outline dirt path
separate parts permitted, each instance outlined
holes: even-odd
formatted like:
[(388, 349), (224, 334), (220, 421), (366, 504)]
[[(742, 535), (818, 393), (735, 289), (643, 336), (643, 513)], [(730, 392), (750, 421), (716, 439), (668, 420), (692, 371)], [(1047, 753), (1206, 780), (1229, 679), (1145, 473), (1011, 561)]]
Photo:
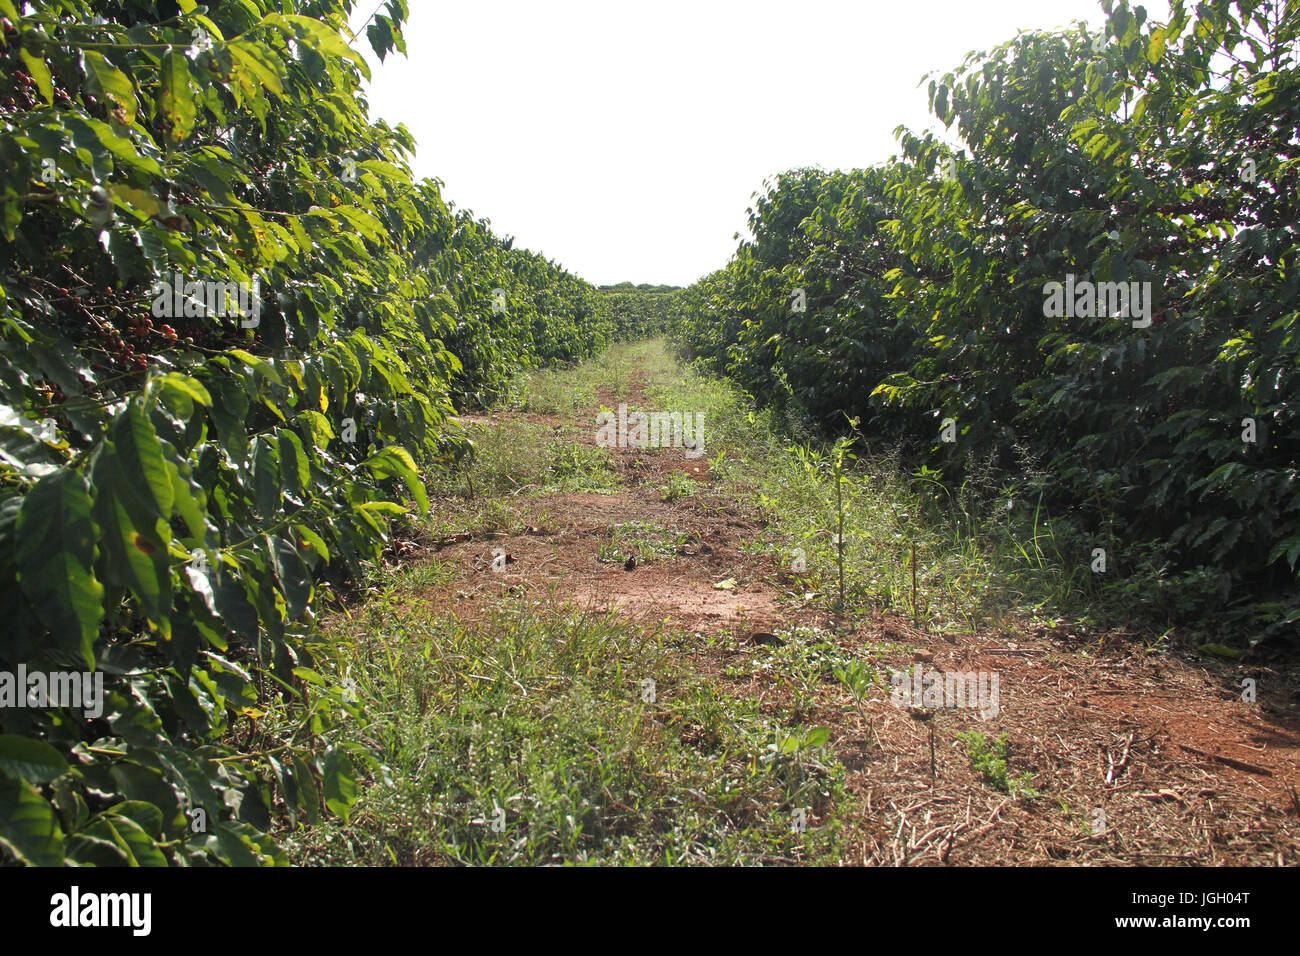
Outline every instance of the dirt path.
[[(462, 535), (440, 543), (439, 558), (455, 565), (455, 584), (423, 593), (422, 601), (465, 619), (483, 615), (505, 596), (527, 593), (644, 623), (663, 622), (693, 638), (683, 649), (694, 668), (787, 724), (830, 728), (829, 751), (847, 769), (846, 862), (869, 864), (1293, 864), (1300, 860), (1300, 721), (1295, 720), (1296, 684), (1289, 676), (1254, 668), (1258, 702), (1242, 701), (1241, 674), (1150, 651), (1141, 642), (1084, 640), (1066, 626), (938, 637), (894, 615), (847, 623), (805, 605), (797, 577), (744, 549), (766, 526), (760, 513), (719, 491), (705, 458), (690, 460), (678, 449), (609, 449), (623, 486), (612, 494), (574, 493), (519, 499), (525, 532), (497, 537)], [(831, 642), (869, 662), (886, 678), (856, 710), (844, 685), (833, 678), (799, 681), (766, 664), (797, 651), (771, 635), (792, 625), (820, 628)], [(997, 716), (984, 720), (973, 708), (900, 708), (889, 701), (889, 674), (920, 671), (997, 674)], [(657, 560), (628, 565), (613, 546), (615, 530), (634, 521), (667, 533), (675, 548)], [(972, 744), (955, 736), (970, 731), (1008, 738), (1006, 772), (990, 781), (972, 769)], [(592, 422), (503, 413), (468, 420), (477, 428), (495, 429), (514, 419), (585, 429), (585, 443), (596, 444)], [(645, 402), (646, 376), (636, 372), (624, 394), (599, 394), (605, 406)], [(694, 492), (667, 501), (661, 486), (674, 470), (696, 483)], [(1016, 798), (1017, 785), (1038, 792), (1034, 799)]]

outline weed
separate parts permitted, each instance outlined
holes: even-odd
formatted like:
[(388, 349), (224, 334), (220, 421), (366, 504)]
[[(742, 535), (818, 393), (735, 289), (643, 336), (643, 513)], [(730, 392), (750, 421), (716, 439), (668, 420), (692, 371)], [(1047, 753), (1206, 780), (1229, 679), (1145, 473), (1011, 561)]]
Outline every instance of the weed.
[(620, 563), (633, 556), (639, 563), (647, 563), (668, 556), (674, 556), (685, 547), (690, 539), (687, 533), (670, 529), (648, 522), (633, 520), (611, 528), (610, 541), (601, 543), (597, 549), (597, 560), (607, 563)]
[(1027, 774), (1011, 777), (1007, 768), (1008, 752), (1007, 738), (1004, 734), (995, 739), (986, 738), (979, 730), (956, 734), (957, 739), (965, 745), (972, 768), (986, 784), (1013, 797), (1034, 800), (1040, 795), (1031, 785), (1033, 779)]
[(664, 501), (671, 502), (694, 493), (696, 486), (695, 481), (682, 472), (674, 471), (669, 473), (667, 485), (663, 490), (665, 494)]
[[(349, 826), (327, 821), (289, 836), (290, 850), (299, 861), (320, 863), (605, 864), (693, 863), (734, 864), (776, 859), (835, 859), (838, 828), (832, 811), (842, 788), (842, 770), (824, 755), (825, 735), (775, 726), (749, 701), (727, 696), (680, 664), (661, 632), (545, 602), (508, 604), (478, 625), (426, 614), (393, 591), (373, 600), (348, 622), (334, 622), (333, 643), (317, 651), (340, 671), (349, 660), (366, 716), (354, 733), (379, 751), (386, 773), (365, 788)], [(824, 823), (801, 834), (791, 833), (789, 807), (812, 807)], [(655, 680), (654, 702), (643, 700), (642, 680)]]

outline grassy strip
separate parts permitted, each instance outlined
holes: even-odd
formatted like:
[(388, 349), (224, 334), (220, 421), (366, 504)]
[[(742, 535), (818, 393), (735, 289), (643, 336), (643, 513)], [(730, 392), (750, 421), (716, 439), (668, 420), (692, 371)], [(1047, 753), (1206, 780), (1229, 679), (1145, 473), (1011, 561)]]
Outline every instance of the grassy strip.
[[(790, 734), (760, 714), (754, 702), (731, 699), (682, 664), (684, 638), (544, 602), (507, 604), (475, 624), (429, 615), (410, 601), (417, 585), (401, 578), (350, 621), (337, 623), (328, 654), (349, 672), (368, 717), (357, 733), (379, 748), (389, 782), (370, 785), (350, 823), (330, 822), (295, 834), (287, 847), (297, 862), (386, 864), (657, 864), (815, 861), (836, 856), (836, 829), (822, 824), (841, 789), (840, 769), (824, 762), (817, 741), (789, 743)], [(809, 832), (794, 831), (794, 809), (806, 809)]]

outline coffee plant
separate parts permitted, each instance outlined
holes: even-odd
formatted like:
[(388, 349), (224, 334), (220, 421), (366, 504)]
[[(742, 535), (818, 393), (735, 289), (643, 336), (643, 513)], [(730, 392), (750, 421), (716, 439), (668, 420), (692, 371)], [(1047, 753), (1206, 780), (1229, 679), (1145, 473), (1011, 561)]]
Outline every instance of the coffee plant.
[[(1008, 495), (1038, 500), (1077, 527), (1080, 567), (1095, 544), (1112, 555), (1108, 579), (1131, 606), (1189, 621), (1207, 613), (1248, 642), (1294, 634), (1300, 618), (1300, 422), (1295, 413), (1300, 337), (1297, 166), (1300, 161), (1300, 6), (1276, 0), (1174, 1), (1169, 23), (1151, 23), (1143, 7), (1105, 0), (1105, 31), (1028, 32), (928, 82), (929, 106), (953, 138), (898, 130), (901, 154), (878, 168), (846, 172), (796, 170), (775, 177), (750, 210), (750, 235), (727, 266), (683, 292), (669, 324), (684, 347), (770, 403), (794, 403), (832, 432), (857, 417), (867, 442), (904, 443), (916, 464), (956, 486), (975, 466), (996, 468)], [(1144, 307), (1092, 316), (1048, 307), (1048, 289), (1077, 282), (1145, 291)]]
[(613, 335), (619, 340), (635, 340), (663, 334), (667, 330), (670, 313), (676, 301), (679, 288), (670, 286), (634, 285), (628, 281), (616, 285), (599, 287), (608, 306)]
[[(368, 120), (361, 83), (370, 71), (348, 28), (351, 0), (0, 0), (0, 611), (6, 618), (0, 672), (92, 671), (105, 681), (101, 714), (41, 702), (0, 708), (0, 860), (39, 864), (284, 864), (273, 829), (352, 811), (360, 777), (384, 770), (343, 726), (364, 717), (346, 692), (317, 673), (310, 651), (322, 590), (357, 577), (384, 552), (394, 519), (428, 508), (422, 474), (470, 451), (450, 421), (455, 403), (483, 400), (519, 368), (582, 357), (610, 340), (608, 305), (593, 287), (445, 202), (438, 181), (413, 181), (406, 161), (415, 146), (406, 130)], [(406, 0), (390, 0), (367, 21), (364, 35), (378, 58), (402, 51)]]

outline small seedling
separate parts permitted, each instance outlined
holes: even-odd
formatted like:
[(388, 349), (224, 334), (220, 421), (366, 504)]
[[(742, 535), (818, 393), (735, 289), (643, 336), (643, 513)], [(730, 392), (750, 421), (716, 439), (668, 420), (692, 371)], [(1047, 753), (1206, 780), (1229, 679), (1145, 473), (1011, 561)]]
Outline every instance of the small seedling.
[(1013, 797), (1023, 797), (1030, 800), (1037, 798), (1040, 794), (1030, 786), (1032, 778), (1027, 774), (1012, 778), (1009, 774), (1007, 766), (1008, 752), (1007, 738), (1004, 734), (995, 739), (988, 739), (980, 731), (971, 731), (955, 735), (966, 747), (972, 769), (978, 773), (986, 784)]

